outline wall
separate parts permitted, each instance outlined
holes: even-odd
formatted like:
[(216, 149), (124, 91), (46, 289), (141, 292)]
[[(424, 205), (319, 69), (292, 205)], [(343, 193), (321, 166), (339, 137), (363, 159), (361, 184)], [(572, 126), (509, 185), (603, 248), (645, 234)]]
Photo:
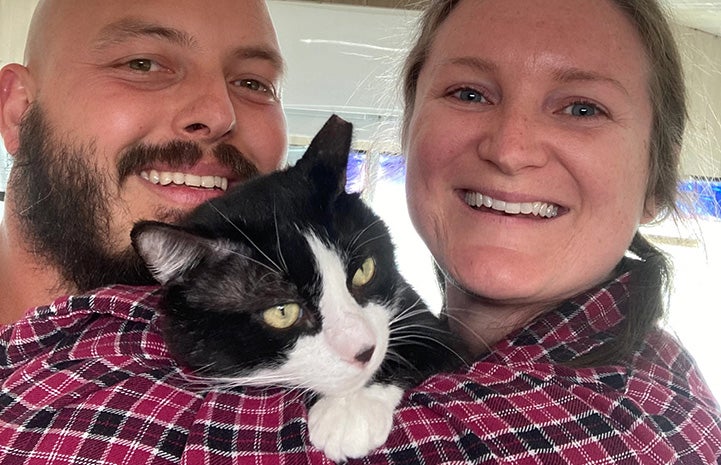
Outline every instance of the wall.
[(38, 0), (0, 0), (0, 67), (10, 62), (22, 62), (23, 53), (27, 28), (33, 11)]
[(718, 106), (721, 101), (721, 37), (688, 28), (677, 28), (676, 35), (681, 46), (688, 89), (690, 123), (685, 136), (682, 169), (685, 174), (721, 178), (721, 113)]
[[(38, 0), (0, 0), (0, 67), (12, 62), (22, 62), (26, 35), (31, 16)], [(4, 145), (0, 138), (0, 192), (4, 192), (7, 178), (11, 162), (6, 153)]]
[[(313, 135), (332, 111), (354, 123), (356, 144), (382, 144), (388, 149), (398, 150), (397, 138), (394, 130), (400, 108), (396, 83), (399, 67), (418, 15), (417, 11), (272, 0), (268, 3), (277, 28), (282, 50), (288, 62), (288, 71), (283, 97), (291, 135), (304, 136)], [(389, 129), (384, 133), (381, 128)]]

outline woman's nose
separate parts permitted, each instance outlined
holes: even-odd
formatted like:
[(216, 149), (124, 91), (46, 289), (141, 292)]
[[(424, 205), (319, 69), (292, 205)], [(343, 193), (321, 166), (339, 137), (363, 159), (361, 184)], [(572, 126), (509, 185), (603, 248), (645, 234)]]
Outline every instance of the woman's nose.
[(188, 85), (186, 90), (187, 96), (185, 103), (177, 113), (174, 123), (174, 129), (179, 138), (201, 142), (212, 143), (221, 139), (233, 130), (236, 124), (236, 116), (226, 80), (216, 78), (212, 79), (207, 78), (198, 85)]
[(511, 175), (528, 168), (544, 166), (548, 159), (548, 154), (543, 142), (544, 132), (541, 122), (543, 115), (536, 115), (525, 109), (515, 109), (511, 107), (499, 109), (492, 117), (490, 126), (486, 131), (478, 147), (479, 157), (494, 165), (505, 174)]

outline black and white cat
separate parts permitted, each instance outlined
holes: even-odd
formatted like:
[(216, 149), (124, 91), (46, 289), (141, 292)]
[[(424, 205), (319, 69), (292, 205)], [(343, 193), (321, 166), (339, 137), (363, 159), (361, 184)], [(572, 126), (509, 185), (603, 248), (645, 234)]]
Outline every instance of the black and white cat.
[(392, 426), (393, 412), (406, 389), (434, 373), (460, 365), (456, 345), (444, 322), (431, 313), (397, 270), (393, 246), (386, 226), (356, 194), (345, 193), (345, 174), (353, 126), (334, 115), (320, 131), (301, 160), (288, 169), (252, 180), (201, 206), (182, 224), (174, 226), (156, 222), (141, 222), (131, 231), (134, 246), (164, 290), (164, 334), (172, 354), (202, 375), (220, 379), (230, 385), (276, 385), (307, 389), (319, 395), (309, 412), (308, 425), (311, 442), (334, 460), (363, 456), (386, 440)]

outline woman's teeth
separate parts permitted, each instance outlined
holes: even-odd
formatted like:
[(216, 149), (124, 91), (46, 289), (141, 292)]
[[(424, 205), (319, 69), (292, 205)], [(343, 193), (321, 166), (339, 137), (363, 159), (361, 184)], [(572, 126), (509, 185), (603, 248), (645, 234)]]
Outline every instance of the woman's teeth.
[(531, 215), (549, 218), (555, 217), (558, 213), (558, 206), (556, 205), (543, 202), (533, 202), (513, 203), (494, 199), (489, 196), (474, 192), (467, 192), (465, 196), (465, 200), (468, 205), (472, 207), (479, 207), (483, 206), (495, 210), (514, 215), (517, 214)]
[(200, 176), (175, 172), (159, 172), (155, 170), (143, 171), (139, 175), (144, 179), (153, 183), (165, 186), (172, 183), (178, 185), (186, 185), (192, 187), (198, 187), (210, 189), (218, 188), (224, 191), (228, 189), (228, 178), (217, 176)]

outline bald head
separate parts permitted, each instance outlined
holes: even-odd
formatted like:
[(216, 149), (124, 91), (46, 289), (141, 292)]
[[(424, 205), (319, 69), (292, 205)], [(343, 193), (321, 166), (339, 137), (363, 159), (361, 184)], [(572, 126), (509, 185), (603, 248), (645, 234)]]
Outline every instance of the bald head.
[(68, 10), (74, 6), (82, 2), (50, 0), (39, 0), (38, 4), (32, 17), (27, 36), (24, 59), (26, 66), (35, 68), (41, 64), (43, 55), (44, 57), (53, 52), (51, 46), (53, 42), (49, 38), (54, 36), (55, 32), (62, 31), (60, 24), (67, 21), (67, 18), (72, 16)]

